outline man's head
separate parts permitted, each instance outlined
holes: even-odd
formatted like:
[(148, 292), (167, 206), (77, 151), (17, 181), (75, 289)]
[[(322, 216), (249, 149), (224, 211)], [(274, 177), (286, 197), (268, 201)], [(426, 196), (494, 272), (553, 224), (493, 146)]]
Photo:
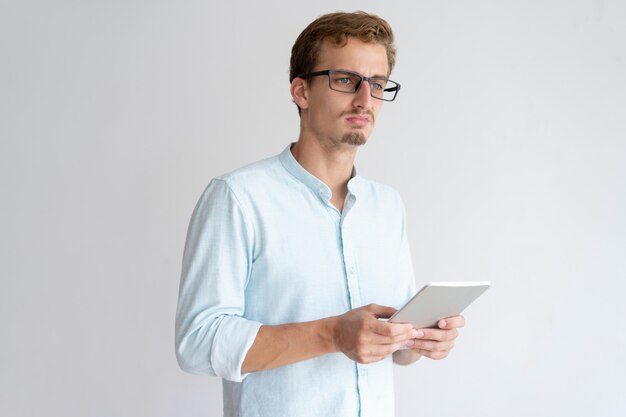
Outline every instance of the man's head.
[(322, 44), (326, 40), (334, 46), (339, 47), (345, 46), (349, 38), (354, 38), (366, 43), (377, 43), (384, 46), (387, 54), (388, 71), (387, 76), (390, 74), (395, 64), (396, 50), (393, 44), (394, 39), (391, 27), (383, 18), (360, 11), (352, 13), (339, 12), (323, 15), (308, 25), (299, 36), (293, 46), (290, 63), (290, 82), (300, 74), (312, 72), (317, 62)]
[(383, 100), (395, 95), (394, 83), (386, 80), (395, 63), (395, 51), (392, 31), (388, 23), (381, 18), (362, 12), (349, 13), (334, 13), (325, 15), (312, 22), (300, 35), (293, 46), (290, 70), (291, 90), (292, 96), (301, 116), (301, 135), (312, 136), (331, 145), (363, 145), (373, 130), (375, 119)]

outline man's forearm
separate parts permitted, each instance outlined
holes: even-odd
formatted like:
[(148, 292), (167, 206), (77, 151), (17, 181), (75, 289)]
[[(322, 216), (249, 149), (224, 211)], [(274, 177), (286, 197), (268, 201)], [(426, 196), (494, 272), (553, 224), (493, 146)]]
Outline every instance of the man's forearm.
[(349, 311), (341, 315), (308, 322), (269, 326), (261, 326), (254, 341), (243, 362), (241, 372), (246, 373), (265, 370), (287, 365), (331, 353), (342, 352), (350, 359), (364, 364), (380, 361), (403, 346), (414, 336), (411, 324), (393, 323), (378, 320), (381, 318), (388, 318), (397, 311), (391, 307), (369, 304)]
[(265, 325), (261, 327), (253, 344), (249, 350), (242, 365), (242, 373), (261, 371), (287, 365), (326, 354), (337, 352), (333, 337), (333, 333), (336, 319), (333, 317), (308, 322), (269, 326)]

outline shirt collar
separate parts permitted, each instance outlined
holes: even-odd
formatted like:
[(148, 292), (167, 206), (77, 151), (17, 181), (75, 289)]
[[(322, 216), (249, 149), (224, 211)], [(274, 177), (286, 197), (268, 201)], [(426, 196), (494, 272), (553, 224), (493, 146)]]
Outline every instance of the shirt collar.
[[(296, 160), (291, 152), (291, 147), (296, 144), (291, 142), (279, 156), (281, 162), (287, 171), (297, 179), (308, 187), (314, 192), (327, 201), (331, 198), (332, 192), (326, 184), (303, 168)], [(348, 187), (349, 193), (355, 195), (356, 189), (360, 180), (357, 174), (356, 168), (353, 166), (351, 178), (348, 182)]]

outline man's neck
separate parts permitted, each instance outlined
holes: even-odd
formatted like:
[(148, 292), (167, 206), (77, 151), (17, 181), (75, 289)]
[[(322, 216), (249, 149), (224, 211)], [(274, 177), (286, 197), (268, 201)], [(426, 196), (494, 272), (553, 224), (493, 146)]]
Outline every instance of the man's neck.
[(326, 184), (331, 190), (333, 194), (333, 204), (340, 202), (342, 204), (347, 192), (347, 184), (351, 177), (357, 150), (355, 146), (343, 145), (326, 145), (322, 143), (314, 138), (301, 135), (297, 143), (292, 147), (291, 151), (294, 157), (303, 168)]

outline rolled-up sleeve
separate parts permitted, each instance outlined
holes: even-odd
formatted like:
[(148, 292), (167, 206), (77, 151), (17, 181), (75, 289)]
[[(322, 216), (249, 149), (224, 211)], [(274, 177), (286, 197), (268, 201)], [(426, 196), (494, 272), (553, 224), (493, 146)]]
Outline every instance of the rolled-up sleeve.
[(241, 382), (248, 374), (241, 374), (241, 366), (262, 324), (245, 318), (245, 288), (250, 275), (253, 257), (254, 233), (242, 207), (232, 190), (224, 180), (214, 179), (205, 190), (195, 208), (189, 225), (184, 252), (175, 327), (176, 356), (182, 369), (194, 374), (218, 376), (230, 381)]

